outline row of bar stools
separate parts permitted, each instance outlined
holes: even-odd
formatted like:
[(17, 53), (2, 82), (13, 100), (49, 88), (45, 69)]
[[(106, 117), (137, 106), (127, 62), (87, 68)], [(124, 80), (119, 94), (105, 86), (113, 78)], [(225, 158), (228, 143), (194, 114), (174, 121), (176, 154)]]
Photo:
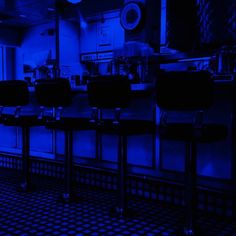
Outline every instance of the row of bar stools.
[[(151, 134), (155, 133), (155, 125), (152, 121), (142, 120), (128, 120), (120, 119), (121, 113), (121, 108), (128, 108), (130, 103), (131, 87), (130, 83), (127, 77), (122, 77), (118, 76), (114, 77), (109, 76), (107, 77), (101, 76), (89, 81), (87, 86), (88, 90), (89, 105), (93, 108), (92, 122), (96, 124), (96, 131), (102, 134), (107, 134), (118, 135), (119, 139), (118, 144), (118, 200), (117, 206), (112, 209), (111, 213), (120, 216), (128, 216), (134, 213), (128, 206), (127, 195), (127, 137), (135, 135)], [(114, 110), (114, 117), (112, 118), (103, 117), (103, 109), (109, 109)]]
[[(73, 136), (73, 130), (95, 130), (100, 133), (107, 133), (119, 135), (118, 159), (119, 167), (119, 176), (118, 191), (119, 195), (118, 205), (114, 211), (120, 215), (127, 215), (128, 211), (126, 193), (127, 159), (127, 136), (150, 133), (155, 133), (155, 128), (153, 122), (147, 121), (138, 121), (132, 120), (120, 121), (120, 108), (129, 107), (130, 87), (130, 83), (127, 78), (100, 77), (95, 80), (89, 82), (88, 87), (89, 103), (94, 113), (93, 112), (91, 119), (62, 117), (57, 115), (56, 114), (54, 119), (47, 119), (46, 127), (50, 129), (59, 130), (63, 130), (65, 134), (65, 190), (62, 198), (66, 201), (76, 200), (76, 196), (72, 193), (72, 180)], [(57, 79), (55, 80), (37, 80), (35, 84), (35, 90), (39, 105), (46, 107), (55, 107), (60, 111), (55, 113), (58, 114), (62, 111), (62, 107), (69, 106), (71, 103), (71, 88), (68, 80), (64, 79)], [(115, 119), (102, 120), (102, 109), (115, 109)], [(100, 113), (101, 117), (97, 114), (99, 109)]]
[[(202, 124), (202, 110), (209, 108), (212, 102), (212, 82), (209, 75), (204, 72), (170, 72), (159, 74), (156, 91), (157, 103), (160, 108), (165, 111), (197, 111), (197, 117), (196, 122), (192, 124), (178, 123), (168, 123), (165, 116), (162, 117), (163, 123), (157, 128), (161, 138), (173, 140), (180, 140), (186, 142), (186, 201), (186, 226), (184, 231), (184, 235), (194, 235), (194, 220), (196, 177), (196, 143), (201, 142), (208, 142), (218, 141), (225, 138), (227, 134), (227, 129), (223, 126), (215, 124)], [(103, 133), (117, 134), (119, 137), (119, 157), (118, 161), (119, 167), (119, 202), (114, 211), (120, 215), (128, 215), (128, 209), (126, 191), (127, 163), (127, 137), (131, 135), (150, 133), (155, 132), (155, 126), (152, 122), (148, 121), (126, 120), (120, 119), (120, 108), (128, 107), (129, 103), (130, 89), (130, 85), (127, 78), (99, 78), (88, 83), (88, 91), (90, 106), (96, 107), (95, 112), (101, 109), (115, 109), (115, 119), (103, 119), (101, 111), (100, 117), (96, 114), (90, 122), (88, 120), (65, 118), (61, 119), (60, 115), (56, 115), (54, 119), (49, 118), (45, 127), (64, 130), (66, 139), (65, 142), (66, 151), (65, 149), (65, 198), (69, 199), (72, 194), (71, 190), (72, 158), (72, 131), (75, 129), (80, 130), (95, 129)], [(41, 105), (51, 107), (68, 106), (71, 102), (71, 92), (68, 80), (59, 79), (57, 80), (39, 80), (36, 84), (36, 94)], [(58, 114), (60, 114), (62, 110), (58, 108)], [(16, 113), (14, 120), (19, 116)], [(201, 96), (198, 95), (201, 90)], [(19, 104), (24, 105), (25, 103)]]
[[(196, 205), (196, 177), (197, 173), (196, 168), (197, 143), (207, 143), (216, 142), (225, 139), (227, 135), (227, 127), (220, 124), (207, 124), (203, 123), (203, 111), (209, 108), (212, 104), (214, 96), (213, 92), (213, 82), (209, 73), (202, 71), (197, 72), (160, 72), (158, 76), (156, 92), (156, 98), (157, 104), (161, 109), (163, 113), (157, 134), (160, 135), (160, 139), (181, 141), (185, 142), (186, 147), (185, 168), (185, 208), (186, 208), (184, 229), (180, 231), (178, 235), (204, 235), (204, 232), (199, 233), (196, 225), (195, 214), (197, 210)], [(167, 112), (174, 111), (180, 114), (184, 112), (195, 112), (196, 115), (193, 123), (186, 123), (180, 120), (179, 122), (172, 122), (168, 121)]]
[(47, 117), (45, 125), (47, 129), (60, 130), (64, 132), (65, 139), (65, 143), (64, 174), (64, 192), (62, 195), (62, 200), (66, 202), (73, 201), (77, 201), (79, 196), (72, 192), (73, 159), (73, 130), (87, 130), (91, 129), (91, 125), (88, 118), (87, 119), (81, 118), (71, 118), (67, 117), (62, 114), (64, 107), (70, 106), (72, 101), (72, 93), (69, 81), (70, 80), (58, 78), (60, 79), (48, 80), (44, 79), (36, 80), (35, 85), (35, 89), (36, 95), (38, 102), (41, 107), (41, 114), (38, 119), (41, 119), (46, 116), (43, 115), (45, 107), (55, 109), (55, 115), (52, 117)]
[[(0, 95), (1, 117), (1, 123), (6, 126), (10, 126), (21, 127), (22, 131), (22, 162), (23, 178), (22, 182), (20, 186), (22, 191), (28, 191), (32, 190), (32, 186), (30, 183), (30, 164), (29, 160), (30, 154), (30, 127), (34, 126), (43, 125), (38, 121), (37, 116), (31, 115), (24, 115), (21, 111), (21, 107), (27, 105), (29, 102), (29, 92), (27, 83), (25, 81), (15, 80), (10, 81), (0, 81)], [(4, 114), (3, 111), (4, 107), (15, 107), (15, 111), (14, 114)]]

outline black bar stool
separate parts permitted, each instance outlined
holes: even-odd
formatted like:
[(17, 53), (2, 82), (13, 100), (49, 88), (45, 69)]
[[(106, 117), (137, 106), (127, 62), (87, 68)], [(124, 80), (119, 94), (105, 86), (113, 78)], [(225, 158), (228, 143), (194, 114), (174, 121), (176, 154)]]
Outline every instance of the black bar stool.
[(45, 124), (46, 128), (56, 130), (62, 130), (65, 135), (65, 159), (64, 166), (65, 170), (64, 187), (64, 192), (62, 195), (62, 200), (66, 202), (78, 200), (77, 195), (73, 194), (72, 187), (73, 163), (73, 130), (89, 130), (91, 125), (88, 119), (76, 117), (77, 118), (66, 117), (62, 115), (63, 107), (67, 107), (71, 105), (72, 101), (72, 93), (70, 85), (69, 80), (60, 78), (52, 80), (42, 79), (35, 81), (35, 89), (36, 95), (39, 105), (41, 105), (41, 114), (39, 115), (39, 119), (45, 118), (44, 112), (46, 107), (55, 109), (54, 116), (50, 117), (46, 117), (46, 121)]
[[(185, 206), (186, 210), (185, 217), (185, 225), (183, 231), (181, 231), (180, 235), (198, 235), (195, 217), (196, 209), (196, 179), (197, 175), (196, 170), (196, 155), (197, 151), (196, 146), (197, 143), (209, 143), (219, 141), (225, 139), (227, 135), (227, 127), (221, 124), (203, 123), (203, 111), (207, 109), (212, 105), (214, 96), (213, 82), (209, 73), (203, 71), (193, 72), (183, 71), (185, 72), (165, 72), (163, 71), (158, 74), (156, 92), (156, 98), (157, 104), (162, 111), (161, 120), (156, 133), (159, 134), (161, 139), (170, 140), (182, 141), (186, 143), (185, 172)], [(167, 112), (171, 111), (173, 111), (180, 114), (182, 112), (195, 112), (194, 121), (187, 123), (180, 120), (176, 122), (174, 121), (168, 121)]]
[[(32, 186), (30, 182), (30, 158), (29, 160), (30, 154), (30, 127), (40, 125), (40, 123), (37, 119), (37, 117), (31, 114), (22, 114), (21, 108), (29, 103), (29, 92), (27, 83), (25, 81), (17, 80), (11, 80), (7, 81), (0, 81), (0, 102), (1, 110), (0, 114), (1, 118), (1, 123), (6, 126), (16, 126), (21, 127), (22, 131), (22, 160), (23, 176), (23, 180), (20, 187), (24, 191), (28, 191), (32, 190)], [(3, 114), (4, 107), (16, 107), (14, 113), (15, 114)]]
[[(87, 86), (88, 92), (89, 103), (92, 108), (92, 117), (91, 122), (95, 123), (97, 132), (102, 133), (109, 134), (118, 135), (119, 139), (118, 144), (118, 202), (117, 206), (113, 209), (111, 213), (120, 216), (129, 216), (132, 214), (132, 210), (128, 208), (127, 193), (127, 137), (132, 135), (155, 134), (155, 124), (153, 121), (135, 120), (128, 120), (120, 119), (121, 113), (121, 108), (128, 108), (129, 106), (131, 91), (131, 86), (129, 81), (126, 77), (116, 76), (100, 76), (95, 79), (89, 81)], [(103, 118), (103, 110), (110, 109), (114, 110), (114, 118)]]

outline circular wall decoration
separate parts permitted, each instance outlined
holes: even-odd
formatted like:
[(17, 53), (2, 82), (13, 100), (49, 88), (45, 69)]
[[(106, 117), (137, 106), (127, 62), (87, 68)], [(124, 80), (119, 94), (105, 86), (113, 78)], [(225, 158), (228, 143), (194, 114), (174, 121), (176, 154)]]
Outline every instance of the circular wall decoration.
[(142, 21), (143, 15), (142, 7), (141, 4), (133, 2), (129, 2), (122, 8), (121, 13), (120, 19), (122, 27), (126, 30), (131, 31), (136, 30), (140, 25)]

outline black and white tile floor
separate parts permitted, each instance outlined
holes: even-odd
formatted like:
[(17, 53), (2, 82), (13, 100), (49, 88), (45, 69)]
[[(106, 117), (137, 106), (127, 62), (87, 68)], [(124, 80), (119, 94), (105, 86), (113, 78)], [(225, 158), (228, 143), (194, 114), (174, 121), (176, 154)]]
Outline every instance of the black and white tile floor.
[[(27, 236), (28, 235), (56, 235), (63, 236), (70, 235), (83, 236), (110, 235), (119, 236), (124, 235), (139, 236), (143, 235), (152, 236), (159, 235), (163, 236), (174, 235), (173, 232), (177, 230), (182, 224), (183, 218), (183, 212), (181, 208), (167, 205), (162, 203), (135, 198), (130, 199), (130, 206), (136, 210), (136, 214), (132, 217), (123, 219), (109, 216), (109, 210), (114, 205), (116, 198), (115, 193), (96, 189), (92, 189), (89, 186), (80, 188), (81, 198), (81, 202), (78, 203), (64, 204), (57, 200), (63, 188), (61, 180), (49, 179), (42, 177), (34, 177), (34, 182), (36, 182), (37, 190), (31, 193), (20, 193), (17, 189), (19, 182), (20, 176), (17, 172), (0, 169), (0, 235), (8, 236), (15, 235)], [(213, 235), (214, 236), (236, 236), (236, 225), (234, 225), (233, 220), (227, 219), (219, 219), (215, 217), (208, 217), (198, 213), (198, 223), (204, 232), (203, 236)]]

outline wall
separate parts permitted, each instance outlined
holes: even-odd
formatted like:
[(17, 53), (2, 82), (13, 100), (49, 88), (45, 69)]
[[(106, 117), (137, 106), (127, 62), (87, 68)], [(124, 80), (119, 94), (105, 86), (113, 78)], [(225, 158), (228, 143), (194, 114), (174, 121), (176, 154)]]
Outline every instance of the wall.
[(80, 74), (81, 72), (80, 57), (80, 46), (79, 41), (80, 43), (79, 25), (77, 24), (66, 21), (61, 20), (60, 23), (60, 27), (59, 31), (60, 37), (60, 59), (61, 75), (64, 77), (69, 77), (72, 75)]
[(21, 46), (16, 48), (16, 79), (24, 79), (25, 76), (30, 76), (33, 80), (36, 73), (32, 73), (25, 75), (23, 69), (24, 64), (31, 66), (32, 70), (42, 65), (46, 64), (46, 60), (55, 58), (55, 35), (48, 35), (48, 30), (56, 28), (54, 22), (49, 22), (51, 23), (43, 24), (38, 26), (30, 27), (24, 31), (23, 38)]
[(81, 53), (95, 52), (100, 51), (112, 50), (123, 45), (124, 41), (124, 31), (120, 24), (119, 11), (110, 11), (112, 12), (107, 12), (97, 15), (85, 18), (85, 22), (87, 22), (87, 27), (81, 28)]
[(27, 64), (32, 65), (30, 66), (35, 67), (39, 65), (45, 64), (46, 62), (47, 57), (50, 57), (55, 59), (55, 34), (53, 35), (49, 35), (47, 34), (47, 30), (51, 29), (55, 29), (55, 24), (56, 23), (53, 22), (49, 23), (33, 27), (31, 27), (26, 31), (25, 31), (21, 49), (23, 56), (24, 63)]
[[(23, 41), (22, 46), (18, 51), (18, 55), (19, 63), (23, 60), (24, 64), (28, 64), (34, 68), (41, 65), (45, 64), (47, 59), (55, 59), (56, 55), (55, 34), (51, 35), (47, 34), (49, 29), (55, 29), (55, 22), (50, 23), (32, 27), (25, 32)], [(79, 26), (75, 24), (66, 21), (60, 20), (59, 28), (60, 48), (60, 65), (63, 78), (64, 77), (69, 77), (73, 74), (79, 74), (81, 70), (80, 66), (79, 57), (80, 48), (79, 47)], [(24, 58), (19, 59), (21, 53)]]

